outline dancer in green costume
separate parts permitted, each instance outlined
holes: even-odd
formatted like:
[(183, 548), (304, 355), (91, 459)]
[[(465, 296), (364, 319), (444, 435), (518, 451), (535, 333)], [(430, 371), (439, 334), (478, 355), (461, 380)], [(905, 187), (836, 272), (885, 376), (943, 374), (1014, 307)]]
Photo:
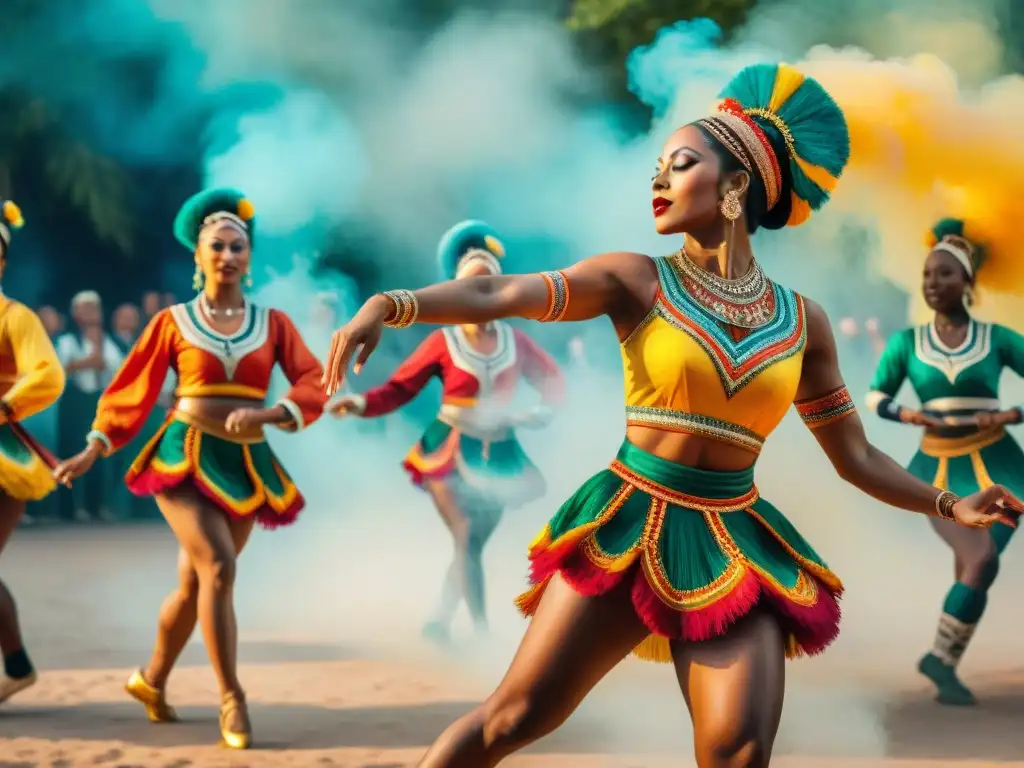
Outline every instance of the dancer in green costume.
[[(936, 314), (930, 323), (904, 330), (891, 338), (879, 362), (867, 404), (883, 418), (926, 428), (921, 445), (907, 469), (919, 479), (964, 497), (997, 483), (1017, 495), (1024, 493), (1024, 453), (1005, 427), (1022, 421), (1022, 411), (1018, 407), (1002, 410), (998, 396), (999, 380), (1004, 367), (1024, 377), (1024, 336), (1004, 326), (975, 321), (969, 310), (975, 279), (986, 252), (979, 242), (966, 238), (964, 221), (944, 218), (931, 230), (933, 247), (924, 265), (923, 288), (926, 304)], [(933, 649), (919, 661), (919, 670), (937, 686), (939, 702), (951, 705), (974, 705), (975, 697), (959, 678), (956, 669), (986, 607), (988, 591), (998, 574), (1000, 556), (1014, 534), (1013, 517), (986, 530), (966, 528), (934, 517), (929, 522), (955, 553), (956, 581), (945, 598)], [(920, 411), (900, 406), (893, 401), (904, 381), (908, 381), (922, 404)]]

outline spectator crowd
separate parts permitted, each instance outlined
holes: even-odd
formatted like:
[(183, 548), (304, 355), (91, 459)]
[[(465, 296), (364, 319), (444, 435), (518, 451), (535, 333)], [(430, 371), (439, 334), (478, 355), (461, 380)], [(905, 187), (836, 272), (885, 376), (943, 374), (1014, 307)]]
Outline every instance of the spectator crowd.
[[(44, 325), (67, 375), (65, 391), (55, 406), (26, 420), (24, 425), (33, 436), (60, 457), (69, 457), (81, 450), (95, 414), (98, 399), (150, 318), (178, 301), (174, 295), (152, 291), (144, 293), (138, 305), (126, 303), (116, 307), (108, 319), (100, 296), (95, 291), (82, 291), (73, 297), (67, 318), (56, 306), (42, 306), (36, 310)], [(41, 501), (30, 504), (23, 521), (26, 526), (39, 523), (142, 520), (160, 518), (153, 499), (132, 496), (121, 480), (127, 465), (142, 446), (132, 445), (96, 467), (71, 488), (61, 488)], [(175, 383), (172, 371), (150, 418), (155, 422), (142, 431), (137, 441), (144, 440), (156, 430), (172, 400)]]

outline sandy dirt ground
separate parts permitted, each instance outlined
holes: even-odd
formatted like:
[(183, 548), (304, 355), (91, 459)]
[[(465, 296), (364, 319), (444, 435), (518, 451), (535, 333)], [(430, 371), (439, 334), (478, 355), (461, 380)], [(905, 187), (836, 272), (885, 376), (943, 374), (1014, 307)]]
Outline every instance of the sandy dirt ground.
[[(508, 635), (491, 654), (475, 658), (471, 650), (443, 656), (419, 645), (415, 634), (420, 616), (371, 621), (368, 609), (352, 608), (350, 617), (333, 605), (361, 605), (359, 584), (340, 597), (325, 560), (285, 534), (273, 544), (282, 552), (271, 571), (258, 567), (270, 544), (256, 544), (239, 584), (242, 674), (249, 693), (258, 749), (232, 754), (216, 746), (216, 687), (197, 635), (172, 678), (170, 694), (185, 722), (153, 726), (120, 689), (131, 668), (145, 661), (159, 599), (173, 581), (174, 544), (163, 525), (21, 529), (4, 555), (1, 568), (19, 597), (32, 653), (42, 673), (39, 683), (0, 710), (0, 766), (161, 766), (346, 766), (364, 768), (411, 767), (442, 728), (482, 698), (498, 679), (523, 624), (510, 617)], [(781, 768), (863, 766), (867, 767), (1024, 766), (1024, 672), (1013, 627), (1019, 627), (1019, 614), (1009, 617), (982, 642), (969, 678), (984, 702), (974, 711), (939, 709), (912, 672), (913, 655), (893, 665), (859, 664), (858, 659), (875, 658), (869, 643), (791, 665), (789, 693), (774, 763)], [(665, 668), (630, 662), (615, 670), (564, 728), (506, 764), (513, 766), (638, 768), (693, 765), (685, 709)], [(320, 572), (319, 580), (302, 579), (304, 601), (274, 587), (304, 567)], [(374, 604), (398, 598), (395, 592), (372, 596)], [(307, 618), (332, 614), (335, 623)], [(1020, 579), (1020, 568), (1003, 577)], [(491, 591), (513, 589), (501, 583)]]

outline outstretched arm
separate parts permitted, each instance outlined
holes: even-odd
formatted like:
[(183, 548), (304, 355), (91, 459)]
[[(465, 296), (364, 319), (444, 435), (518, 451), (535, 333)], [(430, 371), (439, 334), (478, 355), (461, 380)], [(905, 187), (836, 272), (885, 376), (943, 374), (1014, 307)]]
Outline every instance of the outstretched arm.
[(820, 306), (805, 299), (808, 333), (807, 345), (797, 397), (796, 407), (805, 423), (812, 429), (817, 440), (841, 478), (871, 496), (889, 505), (929, 515), (949, 517), (948, 509), (941, 515), (938, 503), (941, 491), (913, 476), (867, 440), (863, 426), (840, 374), (834, 336), (827, 316)]
[(658, 286), (656, 265), (647, 257), (639, 254), (619, 252), (595, 256), (562, 271), (521, 275), (485, 276), (453, 280), (415, 291), (392, 291), (369, 299), (352, 320), (334, 334), (323, 383), (330, 395), (337, 391), (357, 350), (355, 370), (359, 370), (378, 343), (384, 326), (405, 327), (415, 322), (451, 325), (487, 322), (501, 318), (518, 317), (543, 321), (577, 321), (608, 315), (622, 338), (642, 321), (653, 304)]
[[(511, 317), (540, 320), (581, 321), (608, 314), (615, 321), (620, 315), (629, 313), (631, 304), (643, 303), (636, 298), (638, 286), (642, 290), (644, 274), (656, 274), (651, 259), (640, 254), (617, 252), (599, 255), (580, 262), (564, 270), (531, 274), (483, 276), (447, 281), (412, 292), (418, 307), (416, 322), (449, 325), (480, 323)], [(383, 298), (390, 311), (394, 309), (391, 299)]]
[(430, 334), (408, 358), (402, 363), (385, 383), (371, 389), (362, 395), (351, 395), (354, 413), (365, 418), (372, 418), (387, 415), (408, 403), (420, 393), (434, 376), (440, 376), (442, 371), (442, 359), (448, 354), (444, 334), (440, 329)]

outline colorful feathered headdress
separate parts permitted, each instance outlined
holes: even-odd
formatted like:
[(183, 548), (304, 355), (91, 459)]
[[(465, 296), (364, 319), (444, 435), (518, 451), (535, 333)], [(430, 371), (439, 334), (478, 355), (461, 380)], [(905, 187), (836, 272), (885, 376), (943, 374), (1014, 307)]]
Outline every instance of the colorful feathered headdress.
[(744, 68), (723, 89), (715, 113), (697, 122), (765, 185), (768, 212), (761, 225), (773, 229), (801, 224), (828, 201), (850, 157), (850, 135), (842, 110), (828, 93), (816, 80), (785, 64), (758, 64)]

